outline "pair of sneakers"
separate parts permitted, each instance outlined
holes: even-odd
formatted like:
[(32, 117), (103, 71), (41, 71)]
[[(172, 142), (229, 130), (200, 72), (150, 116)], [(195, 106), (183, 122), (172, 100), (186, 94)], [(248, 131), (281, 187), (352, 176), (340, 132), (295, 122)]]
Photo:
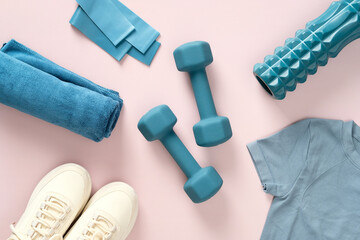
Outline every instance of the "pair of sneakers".
[(11, 225), (12, 234), (7, 240), (119, 240), (123, 240), (127, 237), (136, 221), (138, 210), (138, 203), (135, 191), (127, 184), (120, 182), (110, 183), (102, 188), (89, 200), (91, 189), (91, 181), (89, 173), (79, 165), (73, 164), (65, 164), (53, 170), (44, 177), (37, 186), (32, 194), (25, 211), (16, 225)]

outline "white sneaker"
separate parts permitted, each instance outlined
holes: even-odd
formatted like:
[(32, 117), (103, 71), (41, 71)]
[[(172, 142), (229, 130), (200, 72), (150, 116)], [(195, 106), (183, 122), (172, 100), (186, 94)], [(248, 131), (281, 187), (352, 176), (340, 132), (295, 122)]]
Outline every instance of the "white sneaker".
[(42, 179), (33, 192), (24, 213), (16, 225), (10, 227), (13, 233), (8, 240), (50, 240), (61, 239), (72, 223), (81, 212), (89, 198), (91, 191), (91, 180), (87, 171), (83, 168), (75, 164), (65, 164), (53, 170)]
[(64, 238), (66, 240), (124, 240), (130, 233), (136, 220), (138, 211), (138, 203), (135, 191), (127, 184), (119, 182), (115, 182), (107, 185), (102, 188), (91, 198), (82, 214), (75, 224)]

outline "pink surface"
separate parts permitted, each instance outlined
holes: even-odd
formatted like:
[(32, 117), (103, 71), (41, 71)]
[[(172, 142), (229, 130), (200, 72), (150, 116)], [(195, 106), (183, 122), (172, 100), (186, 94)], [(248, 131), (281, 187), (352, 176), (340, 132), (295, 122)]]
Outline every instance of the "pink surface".
[[(61, 65), (99, 84), (119, 91), (126, 103), (112, 136), (99, 144), (0, 104), (0, 239), (6, 239), (9, 234), (8, 225), (18, 220), (34, 187), (43, 175), (60, 164), (72, 162), (82, 165), (89, 170), (93, 181), (93, 191), (112, 181), (124, 181), (135, 187), (140, 199), (140, 211), (138, 220), (133, 231), (128, 239), (170, 239), (174, 240), (191, 239), (241, 239), (252, 240), (259, 239), (272, 198), (263, 192), (245, 144), (275, 132), (295, 121), (308, 117), (333, 118), (360, 122), (360, 111), (358, 107), (360, 100), (360, 56), (360, 41), (347, 46), (336, 59), (331, 60), (326, 68), (321, 68), (316, 75), (309, 78), (307, 83), (300, 86), (283, 101), (276, 101), (269, 97), (252, 76), (252, 66), (270, 53), (288, 37), (293, 36), (296, 30), (304, 27), (305, 23), (321, 14), (329, 5), (331, 1), (260, 0), (244, 1), (233, 0), (225, 1), (208, 0), (184, 1), (152, 0), (126, 0), (122, 2), (162, 33), (159, 41), (163, 44), (150, 68), (127, 56), (120, 64), (72, 27), (68, 22), (76, 8), (75, 1), (55, 1), (41, 0), (33, 1), (3, 0), (0, 9), (0, 41), (5, 42), (13, 38)], [(169, 104), (179, 119), (175, 129), (194, 156), (204, 166), (211, 164), (217, 168), (224, 180), (224, 186), (214, 198), (200, 205), (193, 204), (182, 189), (185, 178), (159, 142), (148, 143), (137, 129), (137, 122), (147, 110), (161, 103)], [(229, 117), (235, 134), (229, 142), (215, 148), (200, 148), (195, 144), (192, 127), (199, 119), (190, 83), (185, 74), (177, 71), (171, 52), (180, 44), (194, 40), (205, 40), (211, 43), (215, 61), (208, 69), (210, 81), (218, 112)]]

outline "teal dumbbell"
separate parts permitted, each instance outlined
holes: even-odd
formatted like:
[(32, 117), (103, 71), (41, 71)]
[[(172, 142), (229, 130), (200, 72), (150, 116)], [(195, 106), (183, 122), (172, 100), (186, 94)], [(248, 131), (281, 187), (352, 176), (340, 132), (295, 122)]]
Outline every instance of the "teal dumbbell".
[(295, 37), (286, 40), (285, 46), (276, 48), (274, 55), (270, 55), (265, 57), (264, 63), (254, 65), (254, 75), (265, 90), (275, 98), (280, 100), (285, 98), (287, 91), (294, 91), (296, 87), (297, 83), (304, 83), (309, 75), (316, 74), (318, 66), (325, 66), (330, 58), (335, 58), (345, 46), (354, 40), (360, 37), (360, 0), (342, 0), (337, 2), (333, 2), (326, 12), (316, 19), (308, 23), (305, 29), (297, 31)]
[(207, 42), (201, 41), (196, 41), (194, 42), (187, 43), (177, 48), (174, 52), (174, 56), (177, 68), (180, 71), (189, 72), (191, 81), (200, 115), (201, 121), (194, 125), (193, 130), (197, 144), (200, 146), (207, 147), (215, 146), (225, 142), (232, 137), (232, 132), (230, 123), (228, 118), (223, 116), (218, 116), (215, 107), (205, 68), (213, 62), (213, 58), (210, 46)]
[(217, 193), (223, 184), (223, 180), (215, 169), (210, 166), (202, 169), (173, 130), (173, 128), (177, 121), (177, 118), (167, 105), (161, 105), (152, 109), (141, 118), (138, 124), (138, 128), (145, 138), (149, 141), (160, 140), (182, 170), (189, 180), (184, 184), (184, 189), (187, 194), (194, 203), (200, 203), (209, 199)]

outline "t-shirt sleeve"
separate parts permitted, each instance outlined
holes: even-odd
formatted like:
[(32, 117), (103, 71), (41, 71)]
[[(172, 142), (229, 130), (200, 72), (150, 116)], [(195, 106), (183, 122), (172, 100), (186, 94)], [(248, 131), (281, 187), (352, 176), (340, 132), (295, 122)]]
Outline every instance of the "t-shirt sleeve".
[(249, 151), (263, 186), (264, 191), (274, 196), (282, 196), (286, 194), (290, 191), (299, 175), (304, 167), (307, 159), (307, 155), (310, 143), (310, 126), (311, 120), (307, 119), (298, 122), (265, 139), (258, 140), (247, 145)]

